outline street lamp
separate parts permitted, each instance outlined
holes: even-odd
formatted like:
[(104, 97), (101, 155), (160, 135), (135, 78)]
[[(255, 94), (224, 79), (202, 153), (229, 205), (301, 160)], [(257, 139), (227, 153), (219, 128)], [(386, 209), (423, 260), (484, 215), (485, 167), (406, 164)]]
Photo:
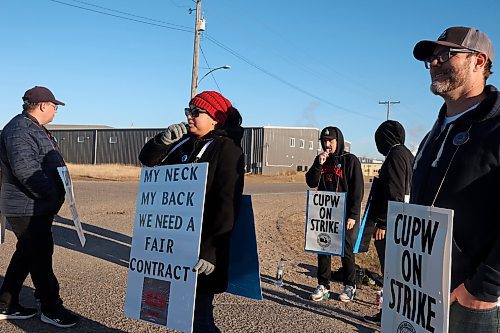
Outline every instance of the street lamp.
[(229, 69), (232, 67), (228, 65), (223, 65), (225, 66), (219, 66), (221, 67), (214, 68), (209, 71), (204, 75), (201, 78), (198, 82), (196, 86), (196, 88), (197, 88), (201, 81), (207, 76), (211, 73), (217, 70), (224, 69)]

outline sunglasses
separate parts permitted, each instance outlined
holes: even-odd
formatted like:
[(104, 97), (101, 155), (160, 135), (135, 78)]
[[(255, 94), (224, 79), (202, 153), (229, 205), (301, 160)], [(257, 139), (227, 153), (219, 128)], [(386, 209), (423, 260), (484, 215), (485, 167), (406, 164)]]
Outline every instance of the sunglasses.
[(197, 118), (201, 113), (208, 113), (208, 112), (202, 109), (198, 108), (186, 108), (184, 109), (185, 113), (185, 117), (190, 116), (193, 118)]
[(434, 60), (438, 60), (437, 61), (438, 64), (442, 64), (448, 61), (453, 56), (459, 53), (475, 54), (480, 52), (466, 49), (457, 49), (451, 48), (438, 53), (439, 54), (429, 56), (428, 58), (424, 60), (425, 67), (430, 70), (431, 64)]

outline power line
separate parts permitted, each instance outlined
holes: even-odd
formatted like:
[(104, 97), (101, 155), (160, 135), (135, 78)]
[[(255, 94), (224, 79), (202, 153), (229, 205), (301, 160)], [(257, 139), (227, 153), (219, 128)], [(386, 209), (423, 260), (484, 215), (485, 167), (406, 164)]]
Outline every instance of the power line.
[(239, 54), (235, 51), (216, 40), (205, 32), (205, 38), (221, 48), (225, 50), (244, 62), (260, 71), (265, 74), (296, 90), (306, 95), (324, 103), (340, 110), (370, 119), (378, 121), (380, 119), (346, 108), (331, 102), (321, 97), (315, 95), (276, 75), (270, 72), (264, 68), (256, 64), (250, 60)]
[[(246, 12), (245, 18), (250, 19), (251, 22), (256, 21), (260, 22), (260, 27), (267, 29), (269, 31), (286, 43), (290, 45), (296, 50), (300, 50), (306, 55), (310, 58), (314, 59), (322, 65), (336, 74), (354, 83), (356, 87), (363, 88), (365, 92), (369, 93), (368, 95), (373, 98), (379, 98), (376, 96), (380, 96), (380, 93), (363, 84), (362, 82), (347, 74), (337, 71), (334, 67), (329, 64), (325, 63), (318, 58), (316, 53), (311, 53), (309, 49), (307, 49), (291, 40), (283, 35), (272, 28), (264, 21), (260, 17), (253, 15), (244, 9), (241, 5), (236, 2), (231, 2), (231, 6), (235, 6), (240, 8), (240, 12)], [(327, 78), (325, 74), (316, 71), (305, 65), (299, 63), (299, 65), (308, 71), (314, 74), (318, 77), (325, 79)], [(292, 63), (293, 62), (283, 57), (282, 52), (278, 50), (280, 57)]]
[(83, 1), (77, 0), (71, 0), (71, 1), (84, 4), (90, 6), (91, 6), (109, 11), (127, 15), (128, 16), (136, 17), (150, 21), (167, 24), (170, 25), (186, 29), (192, 29), (189, 27), (175, 24), (164, 21), (153, 19), (146, 17), (128, 13), (126, 12), (120, 11), (105, 7), (96, 5), (94, 4)]
[[(378, 118), (349, 109), (331, 102), (321, 97), (317, 96), (302, 88), (286, 80), (258, 65), (230, 48), (209, 35), (205, 33), (205, 37), (214, 44), (256, 69), (282, 83), (297, 91), (337, 109), (369, 119), (379, 121)], [(57, 0), (49, 0), (49, 1), (100, 14), (122, 19), (168, 29), (193, 33), (194, 31), (192, 28), (180, 26), (181, 28), (170, 27), (162, 24), (147, 22), (145, 21), (108, 13), (84, 7), (71, 4)], [(83, 1), (75, 0), (71, 0), (77, 2), (86, 4), (110, 11), (112, 11), (135, 17), (139, 16), (95, 5), (89, 4)], [(152, 21), (161, 22), (161, 21), (151, 19), (143, 17), (140, 17)], [(173, 25), (173, 24), (162, 22), (162, 23)]]
[[(47, 0), (49, 1), (76, 8), (100, 14), (122, 19), (145, 24), (164, 28), (174, 30), (192, 33), (194, 29), (182, 26), (160, 21), (155, 20), (147, 18), (143, 18), (151, 21), (162, 22), (163, 24), (154, 23), (136, 19), (113, 14), (80, 6), (79, 6), (61, 1), (55, 0)], [(106, 8), (90, 4), (89, 5), (94, 6), (111, 11), (122, 13), (130, 16), (139, 17), (139, 16)], [(166, 24), (174, 26), (174, 27), (163, 25)], [(76, 2), (86, 3), (82, 1), (78, 1)], [(77, 0), (72, 0), (75, 1)]]
[[(208, 68), (211, 68), (208, 62), (202, 47), (200, 47), (201, 52), (206, 64)], [(211, 75), (217, 87), (219, 92), (222, 94), (222, 92), (218, 83), (212, 71)]]

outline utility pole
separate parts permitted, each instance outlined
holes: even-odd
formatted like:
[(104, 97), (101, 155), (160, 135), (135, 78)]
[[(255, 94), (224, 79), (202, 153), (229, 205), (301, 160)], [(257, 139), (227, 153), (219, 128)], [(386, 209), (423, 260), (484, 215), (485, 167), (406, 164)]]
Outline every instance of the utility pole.
[(391, 104), (398, 104), (401, 102), (397, 101), (391, 101), (387, 100), (389, 101), (380, 101), (379, 104), (386, 104), (387, 106), (387, 120), (389, 120), (389, 118), (391, 110)]
[(198, 77), (198, 73), (199, 51), (199, 41), (201, 14), (201, 0), (197, 0), (196, 9), (195, 33), (194, 41), (193, 64), (192, 72), (191, 93), (191, 98), (193, 98), (196, 94), (197, 83)]

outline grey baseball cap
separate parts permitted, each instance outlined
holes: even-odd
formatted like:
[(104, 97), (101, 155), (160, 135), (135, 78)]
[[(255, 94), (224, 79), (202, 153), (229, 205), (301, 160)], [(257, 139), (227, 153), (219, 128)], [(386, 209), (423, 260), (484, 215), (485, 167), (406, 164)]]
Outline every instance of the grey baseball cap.
[(487, 35), (477, 29), (468, 27), (450, 27), (445, 30), (438, 38), (436, 41), (426, 40), (422, 40), (415, 45), (413, 52), (414, 57), (418, 60), (423, 61), (433, 54), (435, 48), (439, 45), (454, 48), (468, 49), (471, 50), (486, 54), (493, 64), (494, 56), (494, 52), (493, 45)]

